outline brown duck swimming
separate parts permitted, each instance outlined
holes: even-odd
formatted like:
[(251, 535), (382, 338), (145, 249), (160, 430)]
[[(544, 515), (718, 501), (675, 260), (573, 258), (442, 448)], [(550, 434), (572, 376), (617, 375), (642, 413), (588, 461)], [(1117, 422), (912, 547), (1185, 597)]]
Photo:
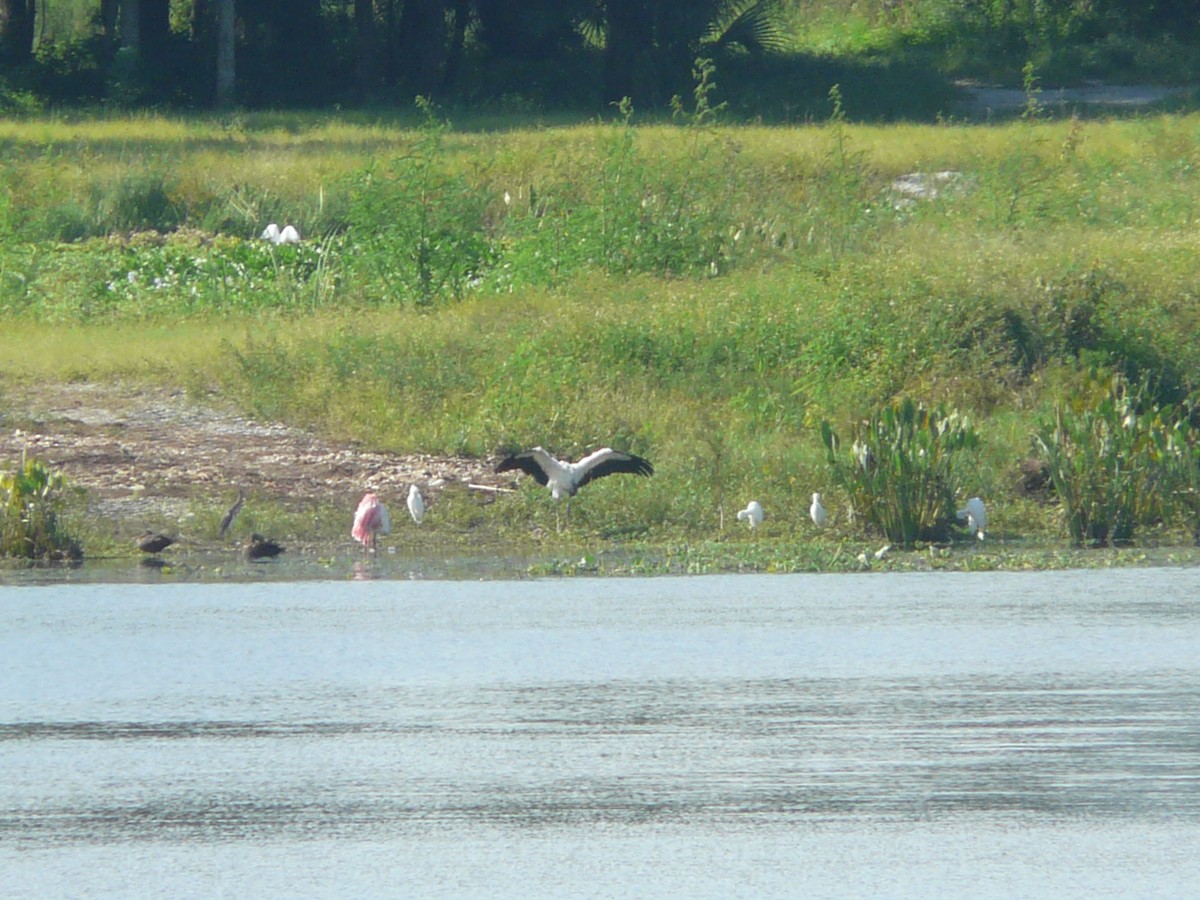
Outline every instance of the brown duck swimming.
[(284, 547), (274, 540), (267, 539), (260, 534), (254, 532), (243, 544), (246, 557), (251, 560), (268, 559), (273, 558), (284, 552)]
[(138, 549), (149, 554), (158, 554), (177, 541), (173, 538), (147, 529), (143, 534), (136, 539), (135, 543)]

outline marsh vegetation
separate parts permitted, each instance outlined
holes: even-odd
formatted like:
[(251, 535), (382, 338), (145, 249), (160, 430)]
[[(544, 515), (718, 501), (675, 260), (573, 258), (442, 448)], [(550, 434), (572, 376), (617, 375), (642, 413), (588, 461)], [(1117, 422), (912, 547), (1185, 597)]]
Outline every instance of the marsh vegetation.
[[(724, 540), (835, 543), (891, 529), (861, 515), (863, 490), (830, 455), (822, 431), (862, 440), (899, 409), (940, 410), (933, 421), (970, 421), (942, 459), (943, 441), (907, 445), (954, 476), (936, 475), (937, 513), (899, 526), (904, 544), (955, 536), (945, 510), (975, 494), (988, 500), (991, 536), (1045, 540), (1191, 542), (1197, 509), (1193, 397), (1199, 371), (1196, 240), (1197, 117), (1154, 112), (1132, 118), (1055, 119), (1030, 95), (1025, 116), (1006, 122), (871, 125), (850, 121), (839, 89), (829, 90), (823, 122), (787, 128), (724, 121), (715, 71), (699, 63), (693, 90), (670, 121), (642, 121), (628, 104), (613, 121), (499, 129), (456, 124), (428, 102), (404, 118), (244, 112), (229, 116), (57, 115), (0, 123), (0, 317), (0, 376), (35, 383), (121, 378), (168, 383), (232, 398), (245, 412), (394, 451), (482, 457), (537, 444), (573, 458), (606, 443), (654, 460), (656, 477), (598, 488), (572, 511), (577, 533), (679, 546)], [(463, 507), (472, 527), (553, 532), (553, 512), (541, 491), (527, 490), (485, 507)], [(753, 535), (722, 526), (751, 497), (763, 502), (767, 520)], [(267, 221), (295, 223), (305, 240), (281, 246), (258, 239)], [(1032, 456), (1048, 464), (1049, 487), (1025, 491), (1020, 464)], [(813, 491), (825, 497), (833, 527), (816, 536), (806, 513)], [(1081, 479), (1110, 493), (1081, 513)], [(1096, 513), (1121, 496), (1133, 512)], [(1122, 443), (1096, 450), (1101, 433)]]

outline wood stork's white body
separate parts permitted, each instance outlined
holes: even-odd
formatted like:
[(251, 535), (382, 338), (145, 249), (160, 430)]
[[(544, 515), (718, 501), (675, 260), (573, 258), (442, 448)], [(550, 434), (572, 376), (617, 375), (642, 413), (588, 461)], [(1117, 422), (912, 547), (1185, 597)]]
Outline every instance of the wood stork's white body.
[(554, 500), (559, 500), (565, 497), (568, 501), (567, 514), (569, 520), (570, 500), (582, 486), (594, 479), (612, 474), (625, 473), (646, 476), (652, 475), (654, 471), (652, 464), (643, 458), (606, 447), (598, 450), (573, 463), (559, 460), (540, 446), (508, 456), (496, 466), (496, 473), (517, 469), (529, 474), (541, 485), (548, 487)]
[(748, 503), (747, 507), (737, 513), (737, 517), (738, 521), (747, 521), (750, 528), (755, 528), (762, 523), (764, 516), (763, 508), (757, 500), (753, 500)]
[(819, 528), (824, 528), (828, 521), (828, 514), (821, 502), (819, 493), (813, 493), (810, 508), (810, 517), (814, 523)]
[(407, 501), (407, 507), (415, 523), (421, 524), (425, 514), (425, 506), (423, 498), (417, 484), (410, 485)]
[(984, 539), (987, 522), (986, 508), (980, 497), (972, 497), (967, 502), (965, 508), (957, 512), (957, 519), (966, 520), (969, 530), (980, 540)]

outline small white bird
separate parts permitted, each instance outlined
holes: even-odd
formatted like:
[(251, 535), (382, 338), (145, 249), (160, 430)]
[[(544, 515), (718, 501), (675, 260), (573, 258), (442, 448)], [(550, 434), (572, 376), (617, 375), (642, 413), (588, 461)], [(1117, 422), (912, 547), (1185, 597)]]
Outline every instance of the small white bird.
[(278, 244), (280, 239), (281, 232), (279, 226), (272, 221), (264, 230), (260, 236), (262, 240), (266, 240), (272, 243)]
[(737, 519), (740, 521), (747, 521), (751, 529), (755, 528), (762, 523), (764, 516), (763, 508), (757, 500), (751, 500), (746, 508), (737, 513)]
[(412, 484), (408, 494), (407, 503), (408, 509), (415, 523), (421, 524), (423, 520), (425, 512), (425, 506), (423, 498), (417, 484)]
[(978, 497), (972, 497), (967, 502), (965, 508), (957, 512), (957, 519), (965, 520), (970, 531), (980, 540), (984, 539), (987, 522), (986, 510), (983, 501)]
[(811, 519), (818, 528), (824, 528), (828, 521), (828, 514), (821, 502), (819, 493), (813, 493), (812, 498), (812, 503), (809, 510)]
[(649, 477), (655, 471), (650, 461), (637, 456), (608, 448), (602, 448), (574, 463), (557, 459), (541, 446), (505, 457), (496, 467), (496, 473), (517, 469), (531, 475), (540, 485), (548, 486), (554, 499), (567, 498), (567, 517), (569, 522), (570, 500), (582, 486), (597, 478), (612, 474), (626, 473)]

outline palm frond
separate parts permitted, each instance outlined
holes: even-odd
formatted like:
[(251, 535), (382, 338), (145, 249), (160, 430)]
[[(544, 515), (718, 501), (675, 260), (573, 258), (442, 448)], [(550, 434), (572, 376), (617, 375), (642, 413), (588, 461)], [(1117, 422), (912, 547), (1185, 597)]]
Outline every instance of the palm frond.
[(713, 20), (703, 41), (705, 45), (722, 50), (733, 45), (740, 45), (751, 53), (777, 52), (785, 49), (785, 38), (778, 19), (780, 5), (778, 0), (731, 0)]

